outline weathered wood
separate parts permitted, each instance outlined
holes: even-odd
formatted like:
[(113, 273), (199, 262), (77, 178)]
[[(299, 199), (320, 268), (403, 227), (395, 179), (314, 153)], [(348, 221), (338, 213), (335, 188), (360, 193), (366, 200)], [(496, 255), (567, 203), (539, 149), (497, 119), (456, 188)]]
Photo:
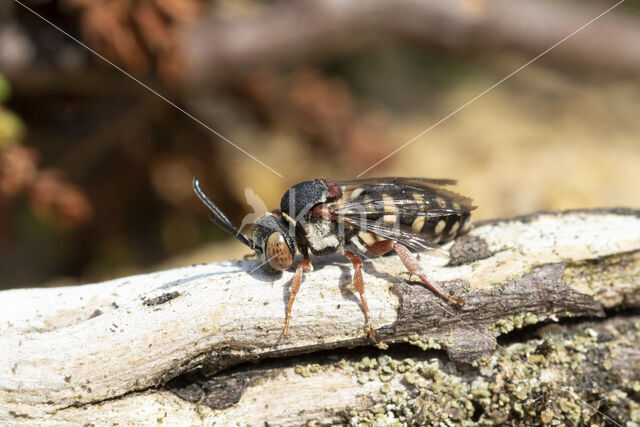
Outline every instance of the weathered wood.
[[(371, 407), (370, 384), (361, 384), (351, 376), (329, 370), (324, 377), (305, 383), (291, 366), (265, 378), (245, 372), (246, 386), (239, 403), (214, 411), (156, 387), (188, 371), (201, 368), (210, 375), (228, 366), (256, 359), (264, 366), (279, 357), (368, 344), (363, 314), (352, 287), (349, 263), (336, 259), (315, 259), (315, 271), (306, 275), (294, 306), (290, 338), (281, 337), (291, 272), (272, 278), (257, 269), (257, 261), (241, 261), (188, 267), (78, 287), (13, 290), (0, 292), (0, 424), (56, 422), (115, 421), (126, 424), (161, 418), (189, 423), (231, 420), (237, 416), (248, 421), (273, 412), (251, 411), (241, 399), (271, 399), (274, 405), (300, 409), (288, 419), (279, 419), (278, 423), (296, 423), (315, 418), (329, 420), (341, 409)], [(495, 338), (516, 328), (568, 317), (605, 315), (603, 310), (640, 307), (640, 212), (628, 210), (598, 210), (535, 214), (518, 218), (484, 222), (450, 248), (451, 259), (422, 255), (421, 263), (431, 278), (468, 302), (463, 308), (445, 303), (417, 282), (411, 282), (395, 256), (372, 260), (365, 269), (366, 292), (377, 336), (385, 343), (409, 342), (425, 349), (444, 348), (452, 361), (473, 361), (482, 355), (499, 358)], [(328, 389), (333, 391), (328, 401), (318, 400)]]

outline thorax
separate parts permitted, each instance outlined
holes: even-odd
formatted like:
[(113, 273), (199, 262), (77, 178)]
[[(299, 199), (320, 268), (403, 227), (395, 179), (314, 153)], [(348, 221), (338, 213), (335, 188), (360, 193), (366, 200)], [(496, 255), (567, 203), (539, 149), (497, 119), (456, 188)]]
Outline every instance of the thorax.
[(343, 252), (347, 235), (350, 231), (350, 227), (345, 227), (345, 224), (341, 224), (336, 221), (329, 220), (322, 218), (317, 218), (313, 217), (308, 221), (309, 233), (304, 239), (306, 244), (314, 255), (320, 256), (338, 252)]

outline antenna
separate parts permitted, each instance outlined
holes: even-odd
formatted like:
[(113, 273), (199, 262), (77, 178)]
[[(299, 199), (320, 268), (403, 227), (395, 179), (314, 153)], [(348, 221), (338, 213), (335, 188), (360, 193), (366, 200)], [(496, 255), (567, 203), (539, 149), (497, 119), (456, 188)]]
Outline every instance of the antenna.
[(193, 187), (196, 194), (200, 199), (210, 210), (209, 217), (213, 222), (230, 235), (255, 251), (261, 252), (259, 248), (257, 248), (252, 239), (245, 235), (240, 233), (239, 231), (222, 212), (206, 195), (201, 189), (198, 178), (194, 176), (193, 183)]

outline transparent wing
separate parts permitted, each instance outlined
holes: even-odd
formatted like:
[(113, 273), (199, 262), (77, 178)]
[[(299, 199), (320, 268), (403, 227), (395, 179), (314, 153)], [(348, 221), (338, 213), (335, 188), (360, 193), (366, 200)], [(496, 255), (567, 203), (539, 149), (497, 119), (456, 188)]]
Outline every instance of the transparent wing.
[[(328, 203), (337, 219), (384, 238), (395, 240), (413, 249), (423, 251), (437, 246), (426, 235), (414, 232), (410, 224), (418, 217), (434, 218), (452, 215), (463, 215), (475, 209), (471, 199), (451, 191), (443, 187), (456, 183), (452, 180), (420, 178), (377, 178), (336, 182), (343, 189), (343, 196), (339, 199)], [(391, 216), (394, 221), (384, 220)]]
[(335, 215), (361, 215), (373, 217), (391, 212), (396, 212), (406, 216), (423, 216), (432, 217), (463, 214), (475, 209), (471, 199), (444, 188), (445, 185), (456, 183), (452, 180), (417, 178), (378, 178), (336, 182), (342, 188), (343, 196), (339, 199), (329, 203)]
[(386, 223), (379, 219), (375, 220), (364, 218), (359, 218), (343, 217), (342, 221), (355, 226), (365, 232), (371, 233), (383, 238), (397, 241), (412, 250), (421, 252), (436, 249), (437, 245), (434, 243), (425, 235), (413, 232), (410, 227), (399, 224), (395, 227)]
[(440, 187), (450, 185), (455, 185), (457, 181), (452, 179), (439, 179), (416, 177), (381, 177), (379, 178), (370, 178), (340, 181), (336, 182), (340, 185), (349, 186), (378, 185), (386, 185), (431, 186), (431, 185)]

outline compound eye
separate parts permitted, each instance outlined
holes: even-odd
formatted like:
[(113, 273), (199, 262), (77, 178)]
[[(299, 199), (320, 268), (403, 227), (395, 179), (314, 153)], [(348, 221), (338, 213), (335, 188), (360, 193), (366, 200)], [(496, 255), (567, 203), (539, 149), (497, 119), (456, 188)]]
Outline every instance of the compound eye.
[(293, 260), (293, 256), (281, 232), (274, 232), (269, 237), (266, 244), (265, 254), (268, 262), (271, 267), (276, 270), (284, 270), (290, 267)]

